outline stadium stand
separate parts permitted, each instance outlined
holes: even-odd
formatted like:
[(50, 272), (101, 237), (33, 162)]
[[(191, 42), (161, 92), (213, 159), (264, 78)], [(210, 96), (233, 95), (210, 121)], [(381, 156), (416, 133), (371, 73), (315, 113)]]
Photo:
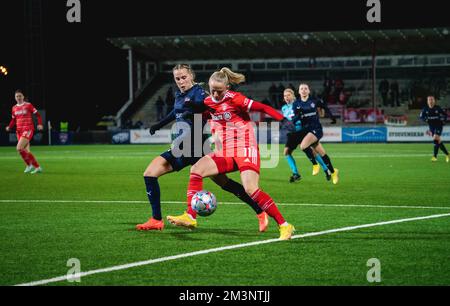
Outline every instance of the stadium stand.
[[(282, 101), (272, 101), (269, 91), (272, 84), (281, 84), (285, 87), (305, 81), (311, 85), (314, 94), (323, 96), (325, 77), (334, 80), (342, 80), (344, 84), (341, 95), (334, 95), (332, 90), (326, 99), (330, 105), (342, 105), (337, 110), (341, 112), (344, 108), (365, 110), (373, 108), (392, 120), (402, 117), (408, 118), (408, 124), (420, 124), (416, 119), (419, 108), (423, 107), (426, 94), (433, 93), (438, 97), (441, 106), (450, 107), (450, 61), (448, 31), (438, 28), (426, 29), (322, 32), (308, 33), (267, 33), (249, 34), (176, 36), (114, 38), (108, 39), (112, 44), (120, 48), (128, 47), (141, 58), (153, 63), (157, 74), (152, 81), (143, 88), (140, 95), (121, 114), (120, 122), (142, 122), (145, 129), (157, 120), (156, 101), (159, 96), (163, 96), (172, 83), (171, 69), (177, 63), (190, 63), (196, 72), (198, 81), (205, 82), (212, 72), (224, 66), (243, 73), (247, 76), (247, 82), (238, 88), (248, 96), (269, 103), (276, 107), (283, 105)], [(392, 103), (391, 99), (396, 97), (387, 94), (387, 103), (383, 104), (383, 98), (379, 91), (380, 84), (385, 78), (390, 83), (395, 80), (398, 84), (398, 102)], [(217, 44), (223, 46), (212, 51), (209, 47)], [(373, 64), (377, 73), (373, 74)], [(339, 123), (352, 124), (344, 121)]]
[[(392, 106), (390, 101), (387, 106), (382, 106), (382, 99), (378, 90), (381, 80), (377, 81), (375, 87), (377, 91), (376, 95), (377, 107), (383, 110), (384, 115), (389, 116), (405, 116), (410, 119), (409, 124), (416, 125), (421, 123), (418, 118), (418, 114), (424, 102), (424, 97), (416, 97), (412, 96), (415, 87), (423, 86), (425, 88), (424, 92), (439, 92), (440, 104), (444, 107), (450, 107), (450, 79), (444, 79), (446, 85), (438, 91), (432, 89), (435, 87), (429, 85), (429, 82), (420, 82), (409, 79), (396, 79), (399, 86), (399, 105)], [(327, 100), (332, 109), (340, 109), (344, 108), (361, 109), (369, 108), (373, 107), (372, 100), (371, 80), (363, 79), (356, 80), (344, 80), (344, 85), (343, 92), (346, 97), (342, 103), (331, 100)], [(278, 80), (271, 81), (253, 82), (239, 86), (239, 90), (243, 92), (248, 96), (259, 101), (269, 101), (272, 106), (279, 109), (283, 104), (283, 100), (271, 101), (268, 88), (273, 84), (282, 84), (286, 87), (290, 84), (299, 84), (302, 80), (292, 80), (285, 82)], [(164, 96), (167, 90), (172, 86), (171, 82), (168, 82), (155, 91), (141, 108), (132, 115), (132, 121), (136, 122), (140, 121), (144, 123), (144, 127), (148, 127), (153, 123), (157, 121), (156, 114), (156, 101), (158, 96)], [(308, 81), (313, 91), (313, 94), (323, 96), (323, 81), (319, 80)], [(342, 114), (335, 113), (338, 118), (342, 118)], [(343, 108), (336, 108), (339, 104)], [(354, 122), (341, 122), (349, 124)]]

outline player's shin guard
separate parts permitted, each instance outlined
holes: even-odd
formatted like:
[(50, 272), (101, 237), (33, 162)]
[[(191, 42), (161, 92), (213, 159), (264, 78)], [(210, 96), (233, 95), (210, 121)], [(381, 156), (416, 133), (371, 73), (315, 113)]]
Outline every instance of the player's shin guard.
[(445, 155), (449, 155), (449, 153), (445, 146), (443, 142), (441, 142), (440, 147), (440, 148)]
[(28, 152), (28, 155), (29, 161), (34, 168), (39, 168), (40, 165), (39, 164), (32, 153), (30, 152)]
[(27, 152), (24, 150), (19, 150), (19, 153), (27, 166), (31, 164), (30, 162), (30, 158), (28, 152)]
[(303, 150), (303, 151), (306, 155), (313, 165), (316, 165), (317, 164), (316, 160), (314, 156), (314, 154), (311, 147), (309, 147)]
[(162, 215), (160, 201), (160, 186), (159, 188), (158, 178), (154, 177), (144, 177), (148, 199), (151, 205), (152, 209), (152, 218), (159, 221), (162, 220)]
[(286, 222), (282, 215), (281, 214), (273, 200), (269, 195), (265, 193), (260, 189), (257, 189), (251, 196), (251, 197), (261, 208), (263, 210), (271, 217), (280, 225), (285, 223)]
[(191, 202), (192, 198), (197, 192), (202, 190), (203, 188), (203, 177), (200, 175), (191, 172), (188, 186), (187, 197), (187, 203), (188, 207), (187, 212), (190, 215), (194, 218), (196, 218), (196, 212), (192, 209)]
[(440, 146), (439, 141), (437, 140), (435, 140), (433, 141), (434, 145), (434, 153), (433, 151), (434, 155), (432, 156), (437, 157)]
[(251, 199), (250, 197), (245, 191), (244, 187), (240, 184), (231, 179), (229, 179), (226, 184), (222, 187), (222, 189), (233, 194), (241, 200), (247, 204), (254, 210), (256, 214), (259, 214), (263, 212), (263, 211), (256, 202)]
[(322, 158), (324, 162), (328, 168), (331, 172), (332, 173), (336, 172), (335, 171), (330, 159), (328, 155), (327, 154), (323, 156), (322, 157)]

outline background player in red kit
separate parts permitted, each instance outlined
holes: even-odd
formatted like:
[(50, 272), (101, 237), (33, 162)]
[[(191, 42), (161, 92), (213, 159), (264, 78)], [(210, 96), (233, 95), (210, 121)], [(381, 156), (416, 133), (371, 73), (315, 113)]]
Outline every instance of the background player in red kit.
[(231, 84), (239, 84), (245, 81), (245, 76), (234, 72), (227, 68), (223, 68), (219, 71), (214, 73), (209, 79), (210, 96), (205, 99), (204, 104), (211, 109), (211, 129), (216, 139), (216, 150), (212, 153), (203, 157), (191, 167), (187, 196), (188, 209), (182, 216), (168, 216), (167, 218), (172, 224), (190, 228), (190, 224), (195, 220), (196, 214), (191, 205), (191, 200), (194, 194), (203, 189), (203, 178), (240, 170), (242, 183), (247, 194), (270, 216), (278, 223), (280, 231), (280, 240), (286, 240), (290, 239), (295, 229), (292, 225), (286, 222), (271, 197), (259, 188), (260, 158), (257, 142), (250, 117), (248, 111), (262, 111), (280, 122), (284, 119), (283, 115), (272, 108), (259, 102), (254, 101), (237, 92), (229, 91)]
[(20, 90), (15, 91), (15, 99), (17, 104), (12, 107), (12, 118), (10, 123), (6, 130), (8, 133), (16, 124), (16, 133), (18, 141), (16, 148), (27, 166), (24, 172), (34, 174), (42, 172), (42, 169), (30, 150), (30, 142), (34, 134), (34, 129), (33, 114), (36, 115), (38, 122), (37, 128), (39, 131), (43, 131), (42, 117), (31, 103), (25, 101), (24, 93)]

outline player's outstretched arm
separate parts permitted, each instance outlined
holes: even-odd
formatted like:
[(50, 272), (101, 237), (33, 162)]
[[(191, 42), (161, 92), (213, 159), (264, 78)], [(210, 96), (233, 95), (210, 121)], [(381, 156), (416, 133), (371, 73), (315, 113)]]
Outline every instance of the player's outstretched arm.
[(293, 122), (285, 118), (283, 114), (280, 113), (275, 109), (271, 107), (260, 102), (254, 101), (253, 100), (252, 106), (251, 104), (250, 110), (263, 112), (264, 113), (270, 116), (276, 120), (281, 122), (287, 129), (291, 131), (294, 130), (294, 126)]
[(278, 121), (282, 121), (284, 118), (285, 120), (284, 116), (275, 109), (271, 107), (260, 102), (254, 101), (253, 102), (251, 105), (250, 110), (263, 112), (264, 113), (270, 116), (276, 120)]
[(168, 115), (159, 122), (156, 124), (150, 127), (150, 134), (154, 136), (155, 132), (171, 122), (176, 119), (175, 112), (175, 110), (172, 110)]

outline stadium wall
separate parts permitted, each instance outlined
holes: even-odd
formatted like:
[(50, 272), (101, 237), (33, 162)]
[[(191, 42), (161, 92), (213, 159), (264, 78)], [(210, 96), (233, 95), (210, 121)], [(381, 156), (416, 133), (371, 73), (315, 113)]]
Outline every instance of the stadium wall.
[[(429, 135), (429, 130), (427, 126), (406, 127), (384, 127), (374, 126), (372, 127), (324, 127), (324, 136), (321, 141), (325, 143), (390, 143), (413, 142), (431, 142), (431, 135)], [(135, 144), (147, 144), (158, 143), (162, 144), (171, 142), (171, 137), (170, 130), (163, 130), (159, 131), (153, 136), (150, 135), (148, 130), (130, 130), (130, 143)], [(258, 136), (268, 133), (266, 138), (269, 142), (273, 140), (281, 143), (285, 143), (287, 133), (284, 129), (272, 136), (267, 129), (260, 129), (256, 132)], [(442, 138), (445, 141), (450, 141), (450, 127), (444, 127)], [(260, 141), (265, 138), (257, 137)]]
[[(324, 143), (412, 143), (431, 142), (432, 140), (428, 126), (399, 127), (383, 126), (369, 126), (367, 127), (324, 127), (324, 136), (321, 141)], [(170, 129), (158, 130), (155, 135), (151, 136), (148, 129), (141, 129), (139, 130), (97, 131), (83, 132), (70, 132), (64, 133), (52, 132), (51, 139), (51, 145), (57, 145), (96, 144), (171, 144), (173, 137)], [(283, 130), (275, 132), (271, 132), (267, 127), (257, 129), (257, 133), (258, 141), (262, 144), (277, 142), (283, 145), (286, 141), (287, 130)], [(7, 146), (17, 145), (17, 140), (15, 133), (0, 133), (0, 145)], [(38, 145), (49, 145), (48, 137), (45, 133), (36, 133), (31, 144)], [(445, 126), (443, 130), (442, 137), (443, 141), (450, 141), (450, 127)]]

